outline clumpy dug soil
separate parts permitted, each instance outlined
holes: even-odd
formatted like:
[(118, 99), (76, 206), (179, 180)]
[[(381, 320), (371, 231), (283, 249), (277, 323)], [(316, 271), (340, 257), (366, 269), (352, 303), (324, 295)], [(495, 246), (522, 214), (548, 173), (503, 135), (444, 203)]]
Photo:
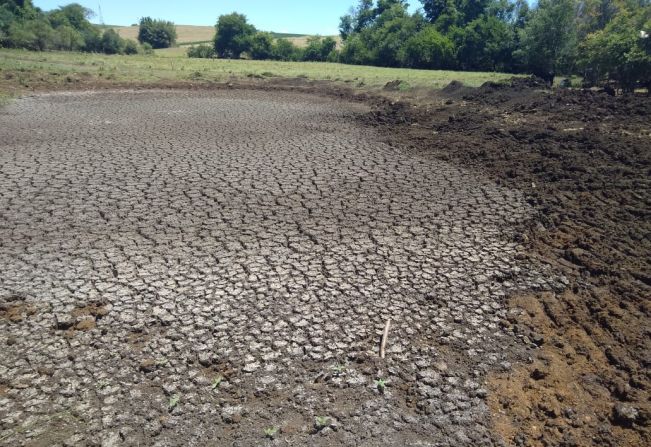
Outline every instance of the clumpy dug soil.
[(507, 373), (492, 375), (490, 401), (495, 427), (508, 445), (553, 445), (582, 446), (595, 445), (650, 445), (651, 423), (649, 359), (651, 351), (649, 297), (651, 293), (651, 98), (636, 96), (611, 97), (602, 92), (566, 90), (550, 91), (535, 79), (515, 79), (509, 84), (487, 84), (475, 90), (456, 83), (436, 94), (417, 100), (386, 101), (364, 120), (369, 124), (387, 130), (386, 139), (419, 155), (447, 160), (487, 173), (499, 183), (521, 189), (538, 215), (521, 234), (522, 242), (530, 248), (531, 256), (551, 266), (571, 280), (565, 292), (511, 297), (511, 318), (502, 323), (526, 341), (539, 346), (536, 357)]

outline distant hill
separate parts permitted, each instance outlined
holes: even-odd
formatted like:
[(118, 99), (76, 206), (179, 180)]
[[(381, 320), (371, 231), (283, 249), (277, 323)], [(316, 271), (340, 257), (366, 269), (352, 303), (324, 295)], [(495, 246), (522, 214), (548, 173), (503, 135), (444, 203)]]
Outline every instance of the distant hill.
[[(201, 26), (181, 25), (177, 25), (177, 43), (182, 45), (185, 44), (199, 42), (207, 42), (212, 40), (215, 34), (215, 30), (214, 26)], [(116, 27), (114, 28), (121, 37), (130, 39), (137, 40), (139, 26), (127, 26), (125, 27)]]
[[(215, 33), (215, 26), (210, 26), (177, 25), (177, 43), (182, 46), (201, 43), (210, 42), (213, 40)], [(309, 36), (304, 34), (286, 33), (280, 33), (272, 32), (271, 34), (276, 38), (286, 38), (291, 41), (296, 45), (300, 47), (304, 47)], [(118, 33), (121, 37), (134, 40), (137, 40), (139, 26), (112, 26)], [(336, 38), (339, 41), (338, 35)]]

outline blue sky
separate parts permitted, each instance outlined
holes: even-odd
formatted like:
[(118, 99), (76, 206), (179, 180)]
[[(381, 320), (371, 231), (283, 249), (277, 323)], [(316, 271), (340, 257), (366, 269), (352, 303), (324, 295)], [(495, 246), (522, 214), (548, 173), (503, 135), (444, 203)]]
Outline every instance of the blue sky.
[[(130, 25), (137, 22), (140, 17), (147, 16), (173, 21), (177, 24), (190, 25), (214, 25), (219, 15), (235, 11), (245, 14), (258, 29), (279, 32), (330, 35), (338, 33), (339, 18), (358, 0), (328, 0), (324, 1), (288, 0), (186, 0), (177, 1), (138, 0), (33, 0), (35, 5), (45, 10), (54, 9), (61, 5), (76, 2), (97, 12), (99, 3), (102, 8), (104, 23), (115, 25)], [(412, 9), (416, 9), (421, 4), (416, 0), (412, 0)], [(98, 22), (98, 15), (91, 21)]]

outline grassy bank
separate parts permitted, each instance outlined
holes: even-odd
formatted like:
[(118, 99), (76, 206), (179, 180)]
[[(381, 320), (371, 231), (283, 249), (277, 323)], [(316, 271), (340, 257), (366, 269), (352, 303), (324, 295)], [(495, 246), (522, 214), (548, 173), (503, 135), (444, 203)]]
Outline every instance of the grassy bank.
[(190, 59), (181, 55), (167, 54), (128, 56), (62, 52), (31, 52), (23, 50), (0, 49), (0, 91), (11, 92), (42, 88), (57, 88), (82, 83), (123, 84), (128, 83), (152, 85), (179, 82), (221, 82), (240, 79), (281, 77), (292, 78), (300, 77), (312, 80), (328, 80), (365, 89), (378, 88), (393, 80), (401, 79), (405, 88), (441, 88), (453, 80), (458, 80), (469, 86), (478, 86), (487, 81), (498, 81), (513, 76), (510, 74), (494, 73), (417, 70), (361, 66), (314, 62), (296, 62)]

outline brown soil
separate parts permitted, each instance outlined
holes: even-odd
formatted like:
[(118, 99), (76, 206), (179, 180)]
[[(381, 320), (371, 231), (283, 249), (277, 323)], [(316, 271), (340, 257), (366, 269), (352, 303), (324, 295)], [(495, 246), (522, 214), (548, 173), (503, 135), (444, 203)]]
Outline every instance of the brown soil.
[(571, 281), (565, 293), (512, 297), (513, 319), (504, 323), (540, 346), (536, 358), (506, 374), (494, 375), (489, 383), (493, 392), (490, 401), (497, 429), (509, 445), (647, 445), (651, 442), (649, 393), (650, 311), (648, 298), (651, 291), (651, 197), (649, 193), (651, 166), (651, 99), (644, 97), (612, 97), (597, 91), (547, 91), (534, 80), (518, 80), (509, 85), (488, 84), (478, 89), (468, 89), (456, 82), (437, 94), (412, 100), (387, 102), (368, 121), (387, 130), (387, 138), (420, 154), (437, 157), (474, 168), (524, 192), (539, 214), (522, 233), (520, 242), (527, 245), (532, 257), (555, 268)]

